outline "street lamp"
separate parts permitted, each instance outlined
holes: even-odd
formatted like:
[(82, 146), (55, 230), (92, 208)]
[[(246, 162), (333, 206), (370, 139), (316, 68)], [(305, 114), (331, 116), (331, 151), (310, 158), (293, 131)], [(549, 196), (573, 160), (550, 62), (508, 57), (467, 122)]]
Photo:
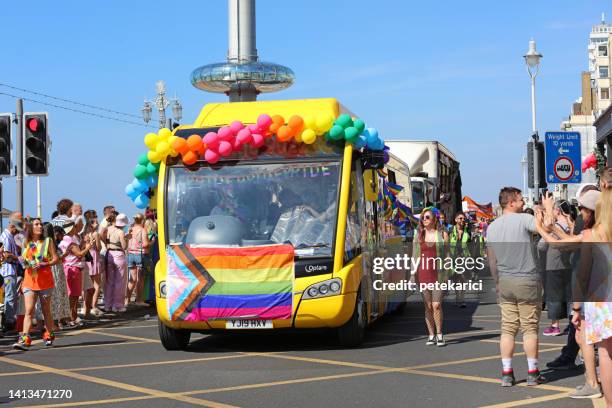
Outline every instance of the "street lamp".
[[(157, 96), (153, 102), (150, 101), (145, 98), (144, 105), (141, 110), (144, 122), (147, 123), (151, 120), (151, 115), (153, 108), (153, 103), (157, 107), (159, 119), (159, 128), (171, 127), (171, 124), (167, 124), (166, 117), (166, 109), (170, 104), (170, 102), (166, 96), (166, 86), (164, 81), (157, 81), (156, 86)], [(177, 122), (181, 120), (182, 116), (182, 105), (176, 96), (172, 101), (172, 109), (174, 120)]]
[(531, 94), (532, 116), (533, 157), (533, 170), (534, 180), (533, 197), (530, 191), (530, 200), (533, 205), (539, 193), (539, 164), (538, 149), (537, 145), (539, 140), (537, 132), (536, 121), (536, 109), (535, 86), (535, 79), (539, 71), (540, 60), (544, 56), (536, 51), (536, 45), (535, 40), (531, 39), (529, 43), (529, 50), (524, 56), (525, 61), (531, 81)]

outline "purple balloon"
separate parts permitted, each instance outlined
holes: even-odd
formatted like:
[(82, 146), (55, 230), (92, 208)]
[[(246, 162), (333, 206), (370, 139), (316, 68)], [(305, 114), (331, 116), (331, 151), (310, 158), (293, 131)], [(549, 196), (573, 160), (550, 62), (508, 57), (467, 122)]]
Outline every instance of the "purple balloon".
[(384, 160), (383, 160), (385, 164), (388, 163), (389, 159), (390, 159), (389, 154), (387, 149), (383, 150), (383, 152)]

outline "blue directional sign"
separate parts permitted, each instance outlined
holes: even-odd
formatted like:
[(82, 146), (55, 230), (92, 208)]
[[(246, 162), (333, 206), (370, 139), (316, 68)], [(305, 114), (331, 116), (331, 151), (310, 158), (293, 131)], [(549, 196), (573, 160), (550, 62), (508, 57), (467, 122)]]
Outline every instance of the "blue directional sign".
[(558, 183), (562, 184), (577, 183), (581, 183), (581, 135), (577, 132), (545, 132), (546, 175), (547, 183)]

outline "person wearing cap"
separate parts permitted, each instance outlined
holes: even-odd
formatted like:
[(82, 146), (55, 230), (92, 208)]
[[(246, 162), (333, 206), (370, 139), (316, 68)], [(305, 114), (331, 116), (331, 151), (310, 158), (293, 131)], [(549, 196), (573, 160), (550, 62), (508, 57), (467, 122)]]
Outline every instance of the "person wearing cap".
[(63, 259), (63, 266), (66, 278), (67, 284), (70, 307), (71, 319), (69, 326), (74, 327), (78, 326), (77, 315), (78, 300), (82, 292), (82, 260), (86, 253), (88, 253), (92, 246), (92, 241), (86, 242), (84, 248), (80, 248), (77, 236), (80, 231), (76, 228), (82, 223), (75, 224), (73, 220), (68, 220), (63, 223), (63, 228), (65, 235), (59, 245), (60, 251), (64, 254)]
[(17, 295), (18, 291), (17, 270), (17, 265), (19, 262), (19, 250), (15, 241), (14, 237), (23, 230), (23, 222), (21, 213), (14, 212), (10, 215), (8, 224), (6, 228), (0, 236), (0, 241), (3, 246), (2, 264), (0, 267), (0, 274), (4, 279), (4, 319), (2, 331), (7, 331), (13, 328), (15, 323)]
[[(585, 383), (570, 395), (570, 398), (601, 398), (601, 390), (597, 380), (595, 352), (593, 345), (588, 344), (584, 336), (584, 330), (577, 332), (574, 325), (570, 324), (567, 344), (562, 350), (562, 355), (551, 363), (546, 365), (553, 369), (570, 369), (575, 368), (575, 359), (578, 353), (577, 346), (581, 351), (585, 368)], [(583, 229), (574, 235), (564, 234), (561, 230), (556, 230), (558, 237), (547, 233), (542, 235), (546, 241), (558, 247), (574, 248), (575, 252), (572, 257), (573, 273), (574, 277), (572, 286), (576, 286), (575, 280), (579, 266), (580, 245), (583, 241), (584, 234), (592, 229), (596, 222), (596, 204), (601, 194), (598, 190), (583, 190), (581, 195), (578, 199), (579, 212), (583, 222)], [(574, 337), (576, 346), (569, 338)]]
[(127, 248), (126, 238), (123, 229), (128, 223), (128, 218), (125, 214), (111, 215), (107, 219), (108, 227), (103, 237), (107, 249), (106, 258), (106, 278), (104, 294), (105, 308), (106, 312), (126, 312), (125, 299), (127, 284), (127, 265), (125, 251)]

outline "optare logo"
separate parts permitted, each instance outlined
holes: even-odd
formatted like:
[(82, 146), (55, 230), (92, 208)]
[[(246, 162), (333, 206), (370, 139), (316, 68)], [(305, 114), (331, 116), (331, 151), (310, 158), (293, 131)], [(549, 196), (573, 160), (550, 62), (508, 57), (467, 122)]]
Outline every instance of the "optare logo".
[(309, 273), (315, 272), (318, 271), (327, 271), (327, 266), (325, 265), (306, 265), (305, 267), (305, 271)]

